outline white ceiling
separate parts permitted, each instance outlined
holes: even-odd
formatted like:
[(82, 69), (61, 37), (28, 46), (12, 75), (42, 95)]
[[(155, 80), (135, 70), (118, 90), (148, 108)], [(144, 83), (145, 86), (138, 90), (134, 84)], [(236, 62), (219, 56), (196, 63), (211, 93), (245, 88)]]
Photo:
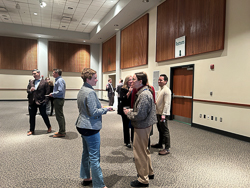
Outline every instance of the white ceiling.
[(143, 3), (142, 0), (42, 0), (48, 5), (42, 9), (39, 4), (39, 0), (0, 0), (0, 35), (15, 36), (37, 38), (46, 38), (50, 40), (55, 40), (77, 42), (96, 43), (100, 43), (106, 40), (128, 24), (133, 20), (137, 18), (153, 7), (159, 4), (163, 0), (151, 0), (147, 3)]

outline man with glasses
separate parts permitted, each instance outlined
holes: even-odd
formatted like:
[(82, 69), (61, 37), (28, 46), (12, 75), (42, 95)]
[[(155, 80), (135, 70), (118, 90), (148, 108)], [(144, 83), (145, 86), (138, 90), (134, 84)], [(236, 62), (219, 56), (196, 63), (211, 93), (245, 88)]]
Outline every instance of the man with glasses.
[(51, 131), (51, 125), (48, 117), (46, 113), (46, 103), (47, 103), (49, 99), (48, 97), (50, 90), (49, 86), (47, 82), (41, 78), (40, 73), (41, 72), (37, 69), (34, 69), (32, 72), (33, 77), (35, 78), (34, 80), (30, 80), (28, 87), (27, 85), (27, 89), (29, 104), (29, 114), (30, 130), (27, 134), (27, 136), (34, 134), (35, 129), (35, 125), (37, 110), (38, 107), (40, 112), (40, 113), (47, 127), (48, 128), (47, 133), (50, 133)]
[(160, 91), (159, 89), (156, 102), (156, 106), (157, 122), (157, 126), (159, 133), (159, 141), (157, 144), (153, 145), (151, 145), (151, 147), (156, 148), (163, 148), (163, 144), (165, 145), (165, 149), (163, 149), (159, 151), (159, 155), (166, 155), (170, 153), (170, 149), (169, 151), (170, 145), (170, 135), (168, 127), (168, 123), (167, 121), (170, 114), (171, 100), (171, 91), (166, 85), (168, 81), (168, 77), (164, 74), (161, 74), (158, 80), (158, 84), (160, 87)]

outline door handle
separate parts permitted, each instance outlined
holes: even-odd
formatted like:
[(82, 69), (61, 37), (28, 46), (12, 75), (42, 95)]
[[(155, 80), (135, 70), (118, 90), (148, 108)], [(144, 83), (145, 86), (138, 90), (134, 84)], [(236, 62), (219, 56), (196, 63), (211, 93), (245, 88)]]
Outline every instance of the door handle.
[(174, 95), (173, 93), (173, 98), (183, 98), (192, 99), (192, 96), (188, 96), (178, 95)]

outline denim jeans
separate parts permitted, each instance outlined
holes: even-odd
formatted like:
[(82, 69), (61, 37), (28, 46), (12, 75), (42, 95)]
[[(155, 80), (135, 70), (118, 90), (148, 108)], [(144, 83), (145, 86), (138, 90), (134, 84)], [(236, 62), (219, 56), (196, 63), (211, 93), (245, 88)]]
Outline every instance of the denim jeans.
[(102, 172), (100, 165), (100, 134), (99, 132), (95, 134), (90, 136), (83, 136), (82, 134), (83, 149), (81, 165), (80, 170), (80, 177), (83, 179), (87, 179), (91, 177), (90, 174), (90, 170), (91, 168), (92, 178), (93, 188), (100, 188), (105, 187)]

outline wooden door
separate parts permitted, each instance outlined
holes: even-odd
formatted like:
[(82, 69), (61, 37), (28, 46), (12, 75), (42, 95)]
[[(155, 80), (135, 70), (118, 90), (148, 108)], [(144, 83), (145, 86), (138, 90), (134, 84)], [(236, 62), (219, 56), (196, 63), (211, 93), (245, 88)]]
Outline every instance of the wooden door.
[(173, 95), (172, 104), (172, 117), (177, 120), (188, 123), (191, 123), (192, 111), (192, 106), (193, 98), (192, 100), (193, 92), (193, 66), (186, 66), (184, 67), (172, 68), (171, 73), (172, 71), (172, 87), (171, 87)]

